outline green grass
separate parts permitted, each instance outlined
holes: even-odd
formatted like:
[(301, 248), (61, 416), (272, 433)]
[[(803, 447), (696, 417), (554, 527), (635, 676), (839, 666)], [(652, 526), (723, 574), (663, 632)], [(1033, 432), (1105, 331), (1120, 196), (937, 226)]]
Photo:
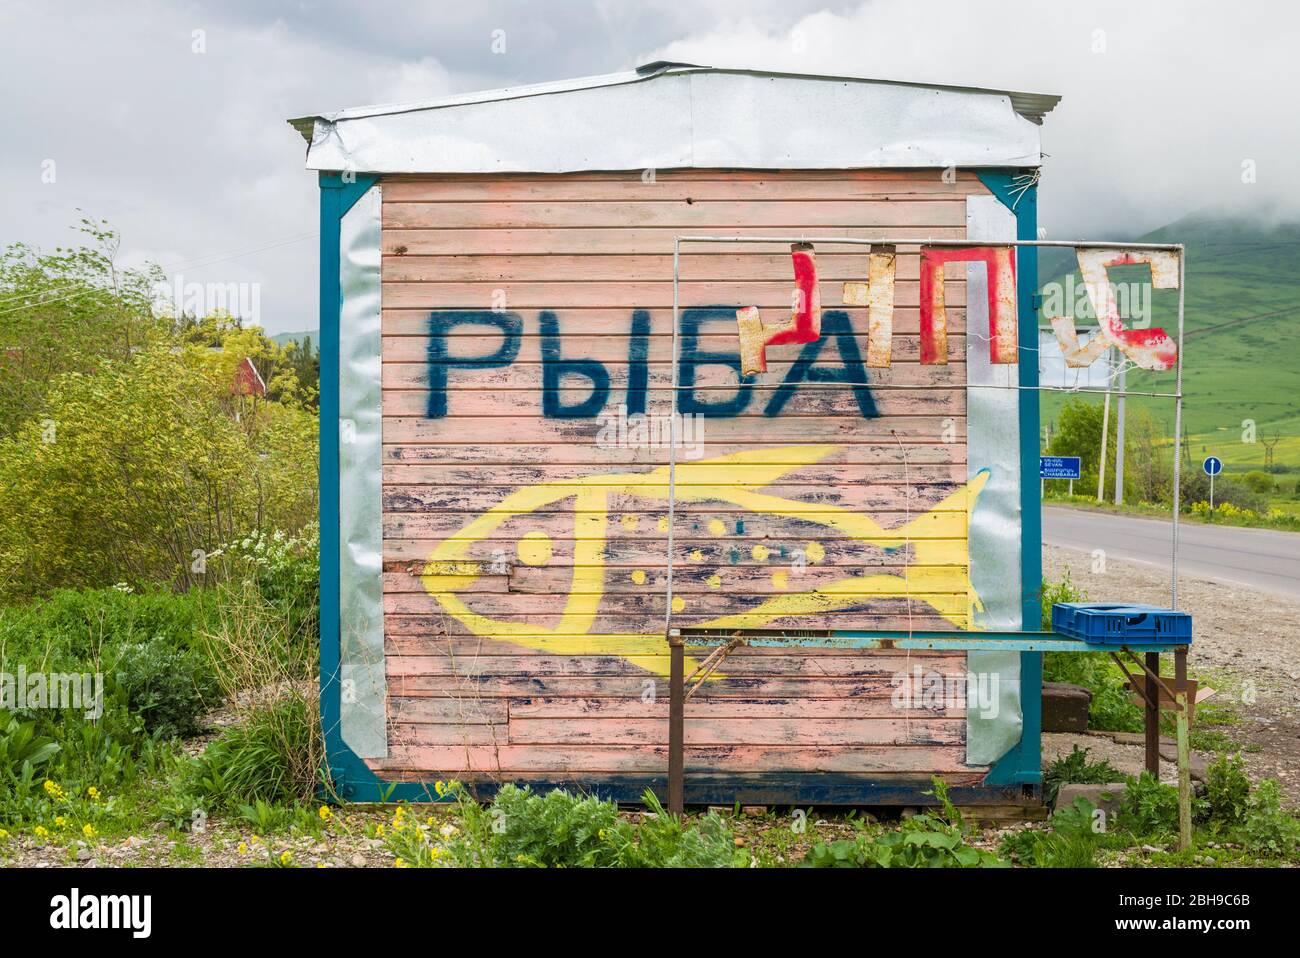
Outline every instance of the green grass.
[[(1300, 479), (1300, 358), (1289, 344), (1300, 315), (1300, 275), (1293, 266), (1300, 249), (1300, 225), (1269, 227), (1246, 221), (1218, 219), (1194, 214), (1140, 238), (1144, 242), (1181, 242), (1187, 245), (1185, 304), (1186, 334), (1184, 361), (1184, 427), (1193, 456), (1218, 455), (1229, 473), (1261, 468), (1265, 453), (1263, 442), (1277, 432), (1282, 436), (1275, 450), (1275, 462), (1291, 467)], [(1154, 291), (1151, 324), (1177, 334), (1177, 290)], [(1174, 392), (1174, 373), (1129, 372), (1128, 390)], [(1147, 409), (1173, 436), (1173, 402), (1168, 400), (1132, 398), (1133, 406)], [(1054, 257), (1039, 276), (1044, 282), (1061, 278), (1075, 266), (1073, 258)], [(1054, 422), (1065, 399), (1060, 393), (1042, 394), (1042, 422)], [(1146, 280), (1145, 268), (1127, 267), (1111, 271), (1113, 281)], [(1256, 423), (1256, 443), (1242, 443), (1243, 420)], [(1264, 317), (1233, 325), (1225, 324), (1252, 317)]]

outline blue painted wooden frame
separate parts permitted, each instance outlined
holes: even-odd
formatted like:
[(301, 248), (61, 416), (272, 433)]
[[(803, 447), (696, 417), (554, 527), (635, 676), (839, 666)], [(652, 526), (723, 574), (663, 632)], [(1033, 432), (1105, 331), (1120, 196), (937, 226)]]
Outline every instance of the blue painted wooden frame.
[(437, 801), (435, 791), (424, 783), (384, 783), (342, 739), (341, 727), (339, 555), (339, 482), (340, 262), (340, 228), (342, 218), (379, 178), (371, 175), (320, 174), (319, 332), (320, 350), (320, 459), (319, 478), (320, 512), (320, 706), (326, 758), (337, 797), (352, 801)]
[[(1020, 386), (1018, 403), (1021, 456), (1022, 590), (1022, 626), (1027, 629), (1041, 623), (1042, 549), (1040, 485), (1031, 480), (1037, 476), (1039, 417), (1039, 394), (1035, 388), (1039, 383), (1036, 340), (1029, 349), (1022, 342), (1027, 330), (1036, 332), (1037, 247), (1018, 247), (1016, 261), (1018, 327), (1021, 339), (1018, 368)], [(1042, 652), (1021, 652), (1022, 735), (1019, 743), (998, 760), (984, 780), (986, 785), (1041, 784), (1041, 708)], [(1024, 170), (977, 170), (981, 183), (1015, 215), (1017, 240), (1037, 239), (1037, 191), (1035, 181), (1022, 189), (1013, 178), (1028, 175)]]

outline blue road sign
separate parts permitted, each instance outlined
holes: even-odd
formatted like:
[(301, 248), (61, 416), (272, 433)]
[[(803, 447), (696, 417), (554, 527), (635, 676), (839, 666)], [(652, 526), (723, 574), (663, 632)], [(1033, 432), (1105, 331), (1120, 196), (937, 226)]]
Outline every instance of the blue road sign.
[(1067, 479), (1081, 479), (1081, 457), (1066, 457), (1040, 456), (1040, 478)]
[(1206, 475), (1213, 477), (1217, 475), (1222, 471), (1223, 465), (1222, 461), (1218, 458), (1213, 456), (1207, 456), (1203, 462), (1203, 469)]

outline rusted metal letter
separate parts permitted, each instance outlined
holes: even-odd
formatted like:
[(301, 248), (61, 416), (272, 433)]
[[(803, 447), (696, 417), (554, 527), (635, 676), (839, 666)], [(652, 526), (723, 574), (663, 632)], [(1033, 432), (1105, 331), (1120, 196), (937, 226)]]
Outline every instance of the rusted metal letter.
[(920, 318), (921, 360), (922, 364), (946, 364), (948, 360), (946, 310), (944, 295), (944, 264), (951, 262), (983, 262), (987, 270), (990, 358), (993, 364), (1010, 364), (1018, 362), (1015, 267), (1012, 247), (993, 247), (940, 248), (923, 247), (921, 251), (920, 284)]
[(866, 306), (868, 310), (868, 347), (867, 366), (873, 368), (886, 368), (891, 366), (896, 252), (892, 245), (873, 248), (869, 256), (867, 283), (849, 282), (843, 285), (843, 304), (854, 306)]
[[(1053, 319), (1052, 324), (1069, 365), (1088, 365), (1108, 345), (1113, 345), (1140, 368), (1158, 371), (1171, 369), (1177, 360), (1177, 345), (1163, 328), (1125, 330), (1108, 274), (1108, 267), (1147, 263), (1150, 267), (1153, 287), (1159, 289), (1177, 288), (1179, 284), (1179, 255), (1171, 250), (1118, 250), (1080, 247), (1076, 251), (1081, 274), (1099, 325), (1099, 332), (1085, 347), (1079, 348), (1073, 320), (1067, 317)], [(1067, 350), (1075, 348), (1076, 360), (1072, 362)]]
[(795, 284), (791, 316), (787, 324), (774, 327), (765, 326), (761, 320), (759, 309), (752, 306), (736, 310), (741, 351), (742, 374), (746, 376), (767, 371), (766, 346), (792, 343), (801, 344), (814, 341), (820, 337), (821, 327), (820, 298), (813, 245), (804, 243), (796, 243), (791, 246)]

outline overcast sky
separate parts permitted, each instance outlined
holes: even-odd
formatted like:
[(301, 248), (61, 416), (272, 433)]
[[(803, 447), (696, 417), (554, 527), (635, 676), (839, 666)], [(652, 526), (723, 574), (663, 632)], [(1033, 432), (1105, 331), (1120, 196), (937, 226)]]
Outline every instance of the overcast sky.
[[(1053, 237), (1128, 238), (1209, 206), (1289, 218), (1300, 215), (1300, 129), (1293, 98), (1300, 89), (1300, 5), (1276, 0), (1160, 2), (876, 0), (848, 3), (759, 0), (478, 0), (425, 3), (243, 0), (113, 3), (0, 0), (0, 71), (4, 128), (0, 161), (0, 243), (24, 241), (50, 247), (69, 240), (80, 209), (117, 227), (128, 263), (152, 260), (187, 280), (260, 284), (261, 320), (271, 333), (316, 327), (316, 178), (303, 169), (304, 143), (284, 121), (290, 116), (622, 70), (656, 59), (1017, 89), (1062, 94), (1065, 100), (1045, 121), (1040, 221)], [(504, 31), (505, 52), (493, 52), (494, 31)], [(1243, 164), (1250, 162), (1256, 182), (1243, 183)]]

